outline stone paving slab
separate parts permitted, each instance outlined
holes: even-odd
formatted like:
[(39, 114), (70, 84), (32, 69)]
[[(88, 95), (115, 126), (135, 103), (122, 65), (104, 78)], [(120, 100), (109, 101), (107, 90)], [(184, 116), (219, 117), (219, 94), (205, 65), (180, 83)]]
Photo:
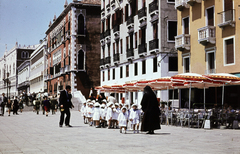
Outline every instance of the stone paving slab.
[(228, 129), (224, 130), (217, 129), (209, 130), (177, 127), (173, 126), (162, 126), (162, 130), (157, 130), (155, 135), (148, 135), (142, 132), (138, 134), (133, 134), (132, 130), (125, 134), (120, 134), (118, 129), (95, 128), (84, 124), (81, 115), (78, 111), (71, 111), (71, 121), (72, 129), (64, 126), (61, 128), (58, 126), (60, 113), (54, 115), (50, 115), (47, 117), (41, 114), (37, 115), (33, 112), (24, 112), (19, 115), (15, 115), (0, 117), (0, 154), (16, 154), (20, 153), (29, 154), (65, 154), (72, 153), (70, 154), (109, 153), (120, 154), (128, 152), (133, 153), (149, 153), (153, 154), (157, 153), (170, 154), (180, 153), (189, 154), (216, 154), (214, 153), (221, 154), (240, 154), (240, 130), (232, 130)]

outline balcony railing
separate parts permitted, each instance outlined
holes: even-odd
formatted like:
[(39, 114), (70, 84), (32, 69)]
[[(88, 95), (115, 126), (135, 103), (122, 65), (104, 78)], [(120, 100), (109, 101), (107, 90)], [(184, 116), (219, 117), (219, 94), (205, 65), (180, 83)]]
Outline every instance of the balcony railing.
[(105, 64), (104, 61), (104, 59), (100, 59), (100, 66)]
[(139, 10), (138, 11), (138, 19), (140, 19), (146, 16), (146, 7), (144, 7)]
[(113, 31), (114, 33), (118, 31), (119, 31), (119, 25), (116, 25), (113, 29)]
[(105, 10), (105, 8), (103, 8), (102, 7), (101, 12), (104, 12)]
[(62, 67), (60, 69), (60, 74), (64, 74), (65, 73), (65, 69), (66, 68)]
[(177, 10), (181, 11), (185, 8), (189, 8), (190, 7), (188, 3), (186, 2), (189, 0), (175, 0), (175, 9), (179, 9)]
[(111, 62), (111, 57), (109, 56), (110, 57), (106, 57), (105, 60), (105, 64), (110, 64)]
[(233, 8), (232, 10), (224, 11), (217, 14), (218, 18), (218, 26), (221, 28), (226, 27), (224, 26), (232, 25), (230, 26), (235, 27), (235, 11)]
[(109, 3), (106, 7), (107, 10), (110, 10), (110, 5)]
[(112, 0), (111, 2), (111, 6), (114, 6), (115, 4), (115, 0)]
[(205, 27), (198, 29), (198, 42), (202, 44), (203, 45), (207, 45), (208, 42), (212, 43), (210, 44), (215, 44), (216, 37), (215, 34), (215, 26), (205, 26)]
[(70, 70), (70, 65), (65, 65), (65, 72), (69, 72)]
[(149, 13), (151, 13), (157, 10), (158, 10), (158, 2), (156, 1), (154, 1), (150, 3), (149, 6)]
[(134, 21), (133, 16), (129, 16), (127, 20), (127, 25), (129, 25), (133, 23), (134, 23)]
[(146, 43), (138, 45), (138, 54), (146, 53), (147, 52), (146, 47)]
[(154, 40), (149, 41), (149, 51), (156, 49), (160, 48), (159, 47), (159, 40), (158, 39), (154, 39)]
[(187, 0), (187, 3), (191, 6), (193, 6), (197, 1), (197, 3), (201, 3), (203, 1), (201, 0)]
[(119, 53), (115, 53), (117, 54), (114, 54), (114, 62), (119, 61)]
[(110, 36), (110, 30), (109, 29), (105, 31), (104, 36), (106, 37)]
[(127, 58), (130, 57), (134, 56), (134, 54), (133, 49), (127, 49)]
[(185, 50), (183, 49), (190, 50), (190, 45), (191, 47), (190, 42), (190, 35), (188, 34), (181, 34), (183, 35), (179, 35), (175, 37), (175, 48), (181, 51)]

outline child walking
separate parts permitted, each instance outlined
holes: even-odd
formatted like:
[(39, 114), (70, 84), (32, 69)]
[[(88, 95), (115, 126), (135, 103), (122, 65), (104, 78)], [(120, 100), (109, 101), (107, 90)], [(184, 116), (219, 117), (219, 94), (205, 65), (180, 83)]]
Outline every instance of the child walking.
[(127, 110), (127, 108), (126, 107), (122, 107), (121, 111), (122, 110), (123, 111), (119, 114), (118, 119), (118, 124), (120, 128), (120, 133), (125, 133), (126, 135), (127, 124), (128, 120), (128, 116), (126, 112)]
[(86, 102), (84, 102), (82, 107), (81, 108), (80, 112), (82, 112), (83, 120), (84, 120), (84, 124), (88, 123), (87, 122), (86, 113), (87, 106), (86, 108)]
[(93, 114), (94, 112), (93, 103), (89, 103), (89, 107), (87, 109), (87, 115), (89, 124), (91, 127), (93, 123), (92, 120)]
[[(131, 110), (129, 118), (133, 127), (133, 133), (137, 133), (135, 132), (139, 133), (139, 129), (140, 115), (141, 114), (140, 110), (137, 109), (138, 104), (137, 106), (137, 104), (133, 104), (132, 107), (132, 112)], [(137, 131), (135, 131), (136, 129), (135, 128), (137, 127)]]
[(96, 128), (101, 128), (100, 124), (99, 126), (100, 116), (100, 104), (99, 103), (95, 103), (94, 106), (93, 120), (95, 122), (96, 126)]

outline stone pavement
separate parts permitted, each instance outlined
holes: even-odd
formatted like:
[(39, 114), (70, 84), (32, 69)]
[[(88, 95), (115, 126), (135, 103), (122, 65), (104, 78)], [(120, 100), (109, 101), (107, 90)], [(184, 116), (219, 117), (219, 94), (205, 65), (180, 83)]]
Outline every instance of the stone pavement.
[(0, 154), (7, 154), (9, 153), (14, 154), (24, 153), (29, 154), (68, 154), (111, 153), (115, 154), (130, 153), (149, 153), (153, 154), (157, 153), (166, 154), (181, 153), (188, 154), (219, 154), (223, 153), (234, 154), (240, 154), (240, 130), (223, 130), (215, 129), (211, 130), (197, 129), (191, 129), (172, 126), (162, 126), (162, 129), (157, 131), (155, 135), (148, 135), (144, 133), (136, 134), (129, 132), (126, 134), (120, 134), (118, 129), (107, 129), (90, 127), (83, 123), (81, 115), (78, 111), (72, 111), (71, 118), (71, 122), (72, 128), (64, 127), (60, 128), (58, 125), (59, 119), (59, 112), (55, 115), (44, 116), (41, 114), (37, 115), (33, 112), (24, 112), (19, 115), (15, 115), (0, 117)]

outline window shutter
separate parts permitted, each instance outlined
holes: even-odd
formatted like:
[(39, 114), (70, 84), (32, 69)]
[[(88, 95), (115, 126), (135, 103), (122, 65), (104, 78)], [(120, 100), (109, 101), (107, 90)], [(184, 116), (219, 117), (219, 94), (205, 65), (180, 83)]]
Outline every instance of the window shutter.
[(224, 0), (224, 11), (232, 10), (233, 8), (233, 0)]
[(233, 47), (234, 47), (233, 43), (233, 39), (228, 39), (230, 40), (226, 40), (226, 64), (229, 64), (234, 63), (234, 51)]
[(142, 30), (140, 28), (139, 33), (139, 44), (141, 44), (142, 36)]

